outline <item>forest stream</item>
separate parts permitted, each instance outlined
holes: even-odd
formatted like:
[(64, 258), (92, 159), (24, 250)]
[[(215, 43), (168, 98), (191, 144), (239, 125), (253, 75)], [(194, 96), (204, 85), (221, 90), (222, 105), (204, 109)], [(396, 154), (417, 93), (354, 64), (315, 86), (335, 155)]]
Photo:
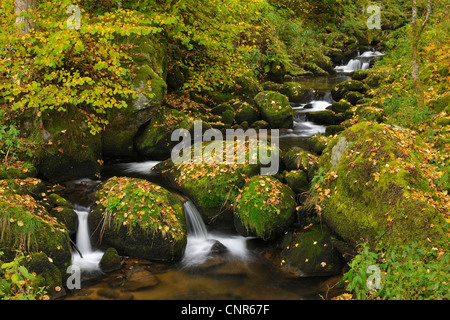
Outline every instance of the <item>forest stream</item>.
[[(294, 277), (280, 270), (270, 260), (276, 255), (275, 244), (253, 237), (245, 237), (238, 234), (231, 228), (225, 227), (218, 230), (205, 225), (196, 207), (189, 199), (175, 191), (156, 173), (151, 170), (159, 161), (146, 160), (141, 162), (111, 162), (105, 165), (102, 174), (102, 180), (81, 179), (76, 181), (69, 181), (62, 185), (59, 194), (72, 202), (79, 217), (79, 225), (75, 241), (77, 250), (73, 250), (72, 263), (81, 267), (82, 275), (82, 284), (81, 289), (68, 290), (68, 294), (62, 298), (67, 300), (100, 299), (172, 300), (181, 299), (242, 299), (273, 300), (329, 299), (345, 291), (334, 286), (342, 275), (309, 277), (298, 276)], [(96, 249), (96, 244), (90, 242), (87, 221), (90, 208), (94, 204), (89, 196), (98, 184), (113, 176), (122, 176), (142, 178), (160, 185), (176, 193), (183, 201), (188, 227), (188, 238), (183, 260), (172, 263), (167, 263), (122, 257), (122, 269), (105, 274), (99, 270), (98, 263), (104, 252)], [(363, 67), (367, 68), (369, 64), (354, 63), (356, 58), (351, 60), (345, 65), (335, 67), (338, 73), (332, 76), (304, 77), (295, 81), (311, 91), (303, 101), (291, 103), (294, 113), (294, 125), (292, 129), (284, 129), (280, 134), (280, 150), (288, 150), (294, 147), (303, 147), (307, 138), (317, 134), (324, 134), (326, 126), (307, 119), (306, 112), (326, 110), (333, 101), (330, 92), (338, 83), (351, 79), (349, 73)], [(139, 273), (141, 278), (136, 281), (127, 281), (133, 273)], [(356, 56), (368, 57), (375, 51), (368, 51)], [(78, 252), (82, 252), (82, 258)]]

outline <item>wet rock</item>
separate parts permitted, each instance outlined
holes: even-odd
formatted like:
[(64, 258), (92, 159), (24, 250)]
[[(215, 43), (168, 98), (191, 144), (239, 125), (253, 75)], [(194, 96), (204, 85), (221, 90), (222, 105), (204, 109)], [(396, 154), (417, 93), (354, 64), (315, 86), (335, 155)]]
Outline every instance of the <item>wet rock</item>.
[(121, 260), (119, 255), (116, 249), (112, 248), (108, 248), (103, 255), (99, 263), (99, 266), (103, 272), (109, 272), (117, 270), (121, 268)]
[(333, 246), (331, 240), (332, 236), (330, 229), (324, 225), (316, 225), (305, 230), (290, 232), (283, 238), (282, 243), (283, 249), (281, 253), (281, 263), (282, 269), (289, 271), (302, 276), (326, 276), (339, 274), (341, 272), (342, 264), (338, 251)]
[(131, 291), (137, 291), (142, 289), (156, 286), (159, 282), (156, 276), (151, 273), (150, 271), (146, 270), (130, 270), (127, 275), (126, 280), (123, 286), (124, 290)]
[(210, 253), (213, 254), (222, 254), (228, 251), (228, 250), (220, 241), (216, 240), (214, 240), (214, 244), (211, 246)]
[(284, 176), (285, 179), (288, 186), (297, 194), (299, 194), (305, 192), (309, 190), (310, 186), (308, 179), (307, 173), (301, 170), (291, 170), (293, 171), (286, 172)]
[(332, 125), (339, 124), (339, 120), (334, 112), (330, 110), (323, 110), (319, 111), (307, 112), (307, 119), (316, 123), (326, 125)]

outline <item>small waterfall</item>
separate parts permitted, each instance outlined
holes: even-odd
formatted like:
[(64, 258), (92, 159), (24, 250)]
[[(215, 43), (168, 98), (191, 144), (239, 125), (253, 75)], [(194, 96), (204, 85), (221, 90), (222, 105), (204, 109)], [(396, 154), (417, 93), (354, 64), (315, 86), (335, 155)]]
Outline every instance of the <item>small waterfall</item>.
[(198, 266), (208, 260), (211, 255), (211, 248), (218, 240), (227, 250), (227, 252), (230, 256), (244, 260), (248, 258), (249, 252), (246, 246), (247, 238), (239, 235), (233, 235), (208, 232), (200, 213), (193, 203), (190, 201), (185, 201), (184, 206), (188, 228), (187, 244), (182, 262), (182, 264), (186, 267)]
[(195, 238), (208, 239), (208, 232), (200, 214), (194, 204), (190, 201), (186, 201), (184, 204), (184, 207), (187, 220), (188, 230), (189, 235)]
[(82, 255), (86, 255), (91, 253), (92, 249), (90, 241), (88, 226), (88, 222), (87, 221), (89, 212), (89, 208), (79, 207), (75, 211), (78, 216), (78, 228), (76, 238), (76, 244)]
[(78, 216), (78, 228), (76, 236), (76, 243), (77, 249), (81, 252), (81, 256), (76, 250), (72, 256), (72, 264), (78, 266), (81, 270), (90, 272), (99, 270), (99, 262), (103, 255), (103, 252), (99, 251), (93, 251), (90, 240), (88, 224), (88, 216), (90, 211), (89, 207), (76, 206), (75, 211)]
[(146, 175), (150, 175), (153, 173), (152, 168), (159, 163), (161, 162), (159, 161), (146, 161), (142, 162), (137, 162), (125, 163), (118, 165), (126, 174), (132, 173), (136, 173)]
[(347, 65), (342, 64), (341, 66), (336, 66), (335, 69), (337, 72), (346, 73), (350, 73), (359, 69), (366, 70), (370, 67), (370, 62), (373, 58), (378, 57), (384, 56), (384, 54), (380, 52), (373, 49), (372, 50), (366, 51), (361, 54), (359, 53), (359, 49), (356, 57), (348, 62)]

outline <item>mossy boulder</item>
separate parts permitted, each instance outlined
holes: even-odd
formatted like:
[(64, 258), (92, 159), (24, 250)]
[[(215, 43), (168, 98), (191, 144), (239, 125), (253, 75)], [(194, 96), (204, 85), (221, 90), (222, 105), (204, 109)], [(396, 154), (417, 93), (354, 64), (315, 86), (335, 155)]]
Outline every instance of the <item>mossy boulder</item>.
[[(234, 159), (227, 158), (227, 143), (219, 140), (194, 144), (189, 151), (190, 158), (176, 164), (170, 159), (162, 162), (152, 169), (160, 173), (175, 188), (190, 198), (198, 208), (207, 224), (217, 220), (232, 222), (233, 202), (239, 193), (239, 189), (243, 187), (247, 179), (254, 175), (259, 174), (265, 169), (271, 170), (270, 164), (261, 163), (261, 155), (267, 155), (268, 160), (278, 161), (279, 153), (277, 146), (272, 146), (266, 142), (250, 139), (257, 142), (255, 152), (250, 154), (249, 150), (254, 150), (252, 145), (245, 144), (241, 141), (235, 144), (234, 148), (230, 149), (229, 155), (238, 155)], [(274, 174), (279, 170), (276, 166)]]
[(332, 240), (333, 236), (330, 229), (325, 225), (314, 225), (306, 230), (297, 230), (287, 233), (283, 238), (281, 243), (282, 249), (280, 256), (281, 260), (280, 264), (282, 269), (298, 276), (329, 276), (341, 273), (342, 265), (342, 260), (338, 251), (334, 248)]
[(274, 177), (258, 175), (252, 177), (244, 187), (242, 192), (236, 197), (234, 205), (234, 219), (236, 230), (241, 234), (246, 236), (251, 235), (259, 237), (266, 240), (277, 238), (286, 231), (289, 226), (293, 223), (296, 204), (294, 192), (286, 185), (282, 183)]
[(315, 172), (318, 167), (318, 157), (314, 154), (305, 150), (298, 148), (293, 148), (282, 155), (282, 160), (287, 170), (301, 170), (308, 174), (306, 175), (310, 181), (314, 176)]
[(293, 170), (285, 172), (284, 177), (286, 183), (296, 194), (300, 194), (309, 190), (310, 186), (307, 173), (305, 171), (299, 170)]
[(247, 121), (247, 123), (251, 124), (258, 120), (259, 118), (259, 112), (257, 108), (253, 106), (246, 102), (242, 102), (237, 104), (233, 104), (233, 105), (235, 109), (235, 120), (237, 124), (241, 124), (242, 122)]
[(352, 79), (355, 80), (362, 81), (367, 78), (368, 74), (368, 70), (365, 70), (360, 69), (353, 71), (351, 75)]
[(0, 179), (23, 179), (31, 177), (36, 177), (38, 173), (38, 169), (34, 165), (29, 162), (25, 161), (18, 161), (8, 166), (4, 163), (0, 164)]
[(226, 124), (230, 125), (234, 123), (235, 119), (235, 114), (232, 110), (228, 109), (222, 113), (221, 121), (225, 124)]
[(267, 121), (270, 124), (271, 128), (277, 129), (286, 128), (288, 129), (293, 127), (293, 110), (289, 102), (288, 97), (280, 93), (272, 91), (264, 91), (255, 96), (254, 100), (257, 106), (263, 120)]
[(38, 253), (32, 253), (30, 261), (26, 262), (26, 267), (29, 272), (36, 272), (36, 278), (32, 284), (36, 287), (44, 287), (45, 290), (50, 296), (53, 299), (63, 296), (65, 293), (63, 282), (64, 277), (61, 271), (52, 263), (47, 255), (43, 251)]
[(343, 131), (331, 140), (319, 159), (319, 169), (326, 173), (318, 187), (322, 190), (319, 192), (321, 215), (328, 226), (350, 245), (354, 247), (365, 240), (373, 247), (379, 234), (383, 234), (382, 240), (385, 244), (394, 246), (415, 242), (422, 246), (427, 246), (446, 236), (441, 227), (444, 223), (443, 214), (446, 210), (435, 200), (430, 201), (434, 190), (429, 182), (433, 179), (429, 176), (433, 169), (427, 165), (427, 157), (430, 152), (428, 148), (414, 132), (374, 122), (361, 122)]
[(270, 127), (269, 123), (267, 121), (263, 120), (258, 120), (254, 122), (250, 125), (251, 128), (260, 129), (269, 129)]
[(347, 128), (343, 125), (330, 125), (326, 127), (325, 134), (328, 135), (333, 135), (337, 134), (346, 129)]
[(57, 219), (49, 215), (45, 208), (29, 193), (25, 192), (17, 193), (15, 187), (16, 184), (22, 187), (22, 191), (26, 189), (25, 185), (30, 184), (29, 189), (33, 189), (35, 179), (16, 180), (12, 182), (8, 180), (0, 180), (0, 221), (2, 226), (0, 237), (0, 251), (4, 251), (6, 255), (13, 254), (15, 250), (19, 250), (30, 253), (39, 252), (44, 252), (60, 270), (65, 269), (70, 265), (71, 257), (69, 234), (64, 225), (60, 223)]
[(87, 177), (93, 178), (101, 172), (101, 166), (99, 160), (102, 160), (102, 147), (100, 135), (93, 135), (88, 125), (88, 119), (73, 106), (69, 106), (66, 112), (61, 112), (53, 111), (48, 118), (44, 120), (41, 128), (36, 128), (29, 138), (38, 142), (40, 146), (35, 153), (36, 159), (36, 166), (41, 174), (49, 180), (53, 182), (58, 182)]
[(48, 196), (52, 205), (52, 209), (48, 211), (52, 216), (56, 217), (59, 222), (65, 225), (68, 231), (70, 236), (74, 236), (76, 234), (78, 227), (78, 216), (74, 209), (74, 207), (72, 203), (59, 195), (53, 193)]
[(351, 91), (358, 92), (362, 94), (366, 93), (366, 92), (369, 88), (366, 84), (360, 81), (356, 80), (347, 80), (349, 81), (344, 81), (336, 85), (331, 91), (331, 95), (334, 100), (337, 101), (341, 100), (345, 95), (346, 93)]
[(142, 155), (150, 159), (157, 160), (164, 160), (170, 157), (172, 148), (180, 142), (176, 141), (172, 141), (171, 138), (172, 133), (177, 129), (183, 128), (189, 130), (193, 130), (194, 124), (194, 120), (182, 112), (165, 106), (161, 108), (156, 116), (147, 124), (141, 130), (135, 139), (136, 150)]
[(362, 106), (358, 106), (355, 112), (358, 117), (359, 121), (375, 121), (379, 123), (380, 123), (384, 122), (385, 118), (385, 113), (383, 108), (376, 107), (369, 105), (360, 105)]
[(359, 101), (364, 98), (364, 95), (362, 93), (354, 91), (350, 91), (346, 93), (345, 92), (344, 99), (346, 100), (354, 106), (358, 104), (358, 100)]
[(351, 103), (347, 101), (342, 99), (343, 100), (336, 101), (331, 104), (330, 108), (333, 112), (337, 113), (341, 113), (346, 111), (350, 109), (352, 106), (352, 104)]
[(281, 93), (287, 96), (290, 102), (299, 102), (303, 100), (308, 94), (309, 93), (309, 89), (304, 88), (300, 83), (292, 82), (284, 82), (280, 89), (280, 93)]
[(157, 35), (131, 35), (118, 37), (117, 41), (123, 44), (128, 44), (132, 45), (133, 64), (136, 68), (135, 76), (133, 80), (133, 85), (138, 94), (137, 97), (130, 97), (126, 102), (128, 106), (127, 108), (108, 110), (107, 119), (109, 123), (101, 134), (102, 140), (102, 151), (104, 155), (114, 157), (129, 157), (133, 155), (133, 140), (141, 125), (149, 121), (157, 112), (161, 105), (167, 91), (166, 77), (167, 73), (167, 40), (162, 33)]
[(337, 116), (338, 115), (334, 112), (330, 110), (321, 110), (319, 111), (308, 112), (307, 115), (307, 119), (316, 123), (324, 125), (332, 125), (339, 124), (341, 119), (342, 121), (343, 119), (341, 117)]
[(88, 217), (89, 225), (89, 230), (94, 230), (92, 237), (94, 246), (97, 245), (101, 248), (113, 247), (122, 255), (151, 260), (174, 261), (181, 259), (186, 243), (186, 235), (187, 229), (183, 206), (180, 200), (174, 195), (163, 187), (142, 179), (122, 177), (112, 177), (98, 187), (95, 193), (97, 204), (92, 210)]
[(328, 138), (325, 136), (318, 134), (315, 135), (307, 139), (307, 142), (308, 150), (318, 155), (322, 154), (323, 151), (326, 147), (328, 142)]
[(112, 248), (108, 248), (103, 255), (100, 261), (99, 260), (99, 265), (100, 269), (104, 272), (109, 272), (117, 270), (121, 268), (121, 259), (116, 249)]

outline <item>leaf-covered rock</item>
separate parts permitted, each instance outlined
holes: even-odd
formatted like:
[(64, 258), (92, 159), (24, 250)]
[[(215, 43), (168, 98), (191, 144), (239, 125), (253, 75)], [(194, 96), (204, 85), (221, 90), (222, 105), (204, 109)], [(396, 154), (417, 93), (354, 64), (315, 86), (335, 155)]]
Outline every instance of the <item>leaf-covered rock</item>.
[(244, 186), (243, 190), (235, 200), (235, 205), (234, 218), (236, 230), (243, 235), (254, 235), (266, 240), (276, 238), (286, 231), (289, 226), (293, 223), (296, 204), (294, 192), (286, 185), (271, 176), (263, 176), (259, 175), (251, 178), (249, 182)]
[(102, 247), (113, 247), (121, 254), (143, 259), (171, 261), (180, 259), (186, 244), (186, 233), (187, 229), (182, 202), (177, 197), (162, 187), (142, 179), (122, 177), (113, 177), (101, 184), (95, 194), (97, 201), (97, 205), (91, 212), (88, 219), (90, 230), (94, 230), (93, 238), (98, 241), (93, 241), (94, 244), (98, 243)]
[(192, 145), (188, 151), (191, 155), (190, 160), (175, 165), (170, 159), (161, 163), (152, 169), (159, 172), (177, 189), (190, 198), (194, 202), (208, 224), (219, 217), (226, 220), (231, 220), (233, 200), (239, 195), (239, 190), (251, 176), (261, 173), (262, 168), (271, 168), (261, 162), (261, 154), (278, 161), (279, 151), (277, 147), (272, 148), (267, 142), (257, 141), (256, 152), (249, 152), (250, 145), (242, 143), (235, 143), (230, 153), (238, 156), (227, 163), (227, 146), (226, 141), (217, 140), (212, 142), (205, 142)]
[(14, 250), (20, 250), (31, 253), (36, 252), (44, 252), (53, 262), (59, 269), (64, 270), (69, 266), (71, 258), (71, 254), (69, 234), (65, 226), (58, 221), (55, 217), (50, 216), (44, 207), (32, 196), (32, 191), (28, 192), (24, 190), (34, 190), (39, 180), (31, 178), (20, 180), (0, 180), (0, 247), (7, 255), (13, 254)]
[(159, 160), (164, 160), (170, 157), (171, 153), (173, 147), (178, 144), (178, 141), (172, 141), (171, 138), (172, 133), (177, 129), (181, 129), (192, 130), (194, 125), (194, 120), (183, 112), (164, 106), (158, 112), (144, 128), (140, 132), (135, 139), (136, 148), (139, 153), (150, 159)]
[(282, 269), (298, 276), (327, 276), (339, 274), (341, 272), (342, 264), (341, 258), (339, 252), (334, 248), (332, 240), (333, 236), (327, 225), (315, 225), (304, 230), (290, 232), (284, 236), (281, 243), (282, 247), (281, 255), (281, 265)]
[(358, 92), (362, 94), (366, 93), (366, 92), (369, 88), (366, 84), (360, 81), (356, 80), (347, 80), (349, 81), (344, 81), (340, 83), (333, 88), (331, 92), (332, 98), (336, 101), (342, 100), (347, 92), (353, 91)]
[(288, 129), (293, 127), (293, 110), (289, 102), (288, 97), (280, 93), (272, 91), (264, 91), (255, 96), (254, 100), (258, 108), (263, 120), (265, 120), (270, 124), (271, 128), (277, 129), (286, 128)]
[(382, 241), (388, 245), (395, 245), (416, 242), (423, 246), (427, 246), (445, 236), (442, 227), (444, 221), (443, 216), (446, 212), (445, 201), (434, 186), (434, 182), (437, 178), (437, 173), (428, 163), (432, 158), (430, 150), (416, 134), (408, 130), (370, 122), (361, 122), (347, 129), (330, 141), (319, 160), (319, 168), (327, 173), (315, 186), (318, 198), (317, 210), (329, 227), (353, 247), (366, 240), (373, 246), (378, 235), (383, 234)]

